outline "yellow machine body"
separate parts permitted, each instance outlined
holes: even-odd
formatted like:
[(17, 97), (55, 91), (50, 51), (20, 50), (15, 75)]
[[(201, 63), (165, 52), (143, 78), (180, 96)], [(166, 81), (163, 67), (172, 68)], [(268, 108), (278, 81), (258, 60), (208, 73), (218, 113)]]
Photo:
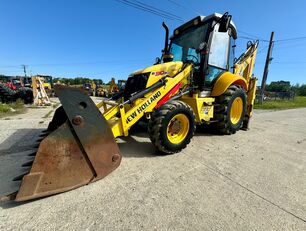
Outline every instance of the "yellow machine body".
[[(199, 16), (176, 29), (169, 45), (168, 40), (169, 28), (164, 24), (166, 31), (165, 47), (163, 51), (163, 60), (157, 61), (155, 65), (139, 70), (131, 74), (127, 81), (121, 98), (116, 100), (106, 99), (95, 105), (88, 95), (79, 89), (58, 85), (55, 90), (60, 100), (62, 106), (57, 109), (46, 131), (42, 133), (38, 149), (33, 153), (25, 153), (30, 158), (29, 162), (22, 165), (22, 175), (15, 177), (13, 181), (19, 182), (20, 187), (5, 198), (21, 201), (50, 195), (70, 190), (103, 178), (118, 167), (121, 161), (121, 155), (115, 137), (129, 136), (129, 130), (138, 122), (145, 119), (148, 123), (148, 132), (150, 139), (157, 150), (164, 154), (171, 154), (179, 152), (188, 145), (194, 134), (197, 124), (215, 124), (217, 129), (224, 134), (233, 134), (241, 128), (246, 129), (253, 110), (256, 88), (256, 79), (252, 75), (258, 43), (249, 43), (247, 49), (237, 60), (231, 74), (229, 66), (229, 57), (226, 58), (226, 66), (214, 66), (210, 58), (214, 56), (214, 46), (218, 46), (223, 41), (222, 46), (228, 55), (230, 47), (230, 37), (237, 39), (236, 29), (229, 16), (226, 12), (224, 15), (216, 14), (206, 17)], [(178, 47), (182, 39), (182, 55), (171, 55), (171, 45), (176, 43)], [(206, 30), (205, 42), (201, 41), (195, 45), (193, 40), (199, 39), (198, 32), (201, 27), (203, 32), (209, 25), (212, 30)], [(119, 90), (112, 79), (110, 90), (114, 92)], [(220, 35), (229, 37), (226, 41), (213, 38)], [(207, 76), (213, 72), (211, 83)], [(29, 168), (29, 172), (24, 173), (24, 167)], [(210, 73), (208, 68), (217, 68)], [(173, 61), (174, 57), (182, 61)]]
[(184, 102), (191, 106), (195, 114), (196, 122), (198, 123), (209, 122), (213, 117), (214, 108), (213, 104), (215, 100), (215, 98), (211, 97), (199, 97), (198, 94), (194, 94), (191, 96), (187, 96), (185, 95), (180, 99)]
[(151, 73), (150, 74), (146, 87), (150, 87), (151, 86), (162, 78), (166, 77), (167, 76), (172, 77), (176, 75), (182, 68), (183, 64), (183, 62), (179, 61), (175, 62), (169, 62), (152, 66), (137, 71), (131, 74), (134, 75), (147, 73)]
[[(150, 73), (147, 83), (147, 88), (158, 82), (162, 79), (165, 79), (165, 85), (147, 94), (142, 98), (138, 99), (132, 104), (130, 106), (126, 106), (120, 103), (112, 101), (106, 99), (101, 101), (97, 106), (102, 111), (112, 130), (115, 137), (122, 136), (128, 136), (129, 129), (145, 115), (149, 115), (154, 109), (159, 101), (177, 85), (180, 83), (182, 88), (187, 85), (194, 66), (191, 64), (184, 68), (182, 62), (168, 62), (162, 64), (151, 66), (135, 72), (131, 75)], [(195, 114), (196, 123), (210, 122), (210, 120), (214, 119), (214, 107), (215, 97), (222, 95), (230, 86), (235, 85), (240, 86), (247, 92), (247, 117), (250, 118), (252, 114), (256, 90), (256, 78), (249, 76), (252, 74), (257, 47), (251, 46), (245, 53), (244, 59), (235, 64), (235, 73), (225, 72), (215, 81), (210, 97), (200, 97), (198, 93), (184, 95), (179, 99), (188, 104), (193, 110)], [(120, 116), (118, 118), (117, 116), (119, 112)]]
[(228, 88), (229, 86), (234, 85), (238, 85), (240, 86), (247, 91), (248, 90), (248, 86), (246, 80), (241, 76), (228, 72), (224, 72), (216, 81), (213, 88), (211, 95), (212, 96), (214, 97), (222, 95)]
[[(146, 87), (148, 88), (162, 79), (165, 79), (165, 85), (147, 94), (142, 98), (135, 100), (135, 102), (128, 106), (122, 104), (122, 103), (104, 99), (97, 106), (102, 111), (112, 130), (115, 137), (124, 136), (129, 136), (129, 129), (145, 115), (149, 115), (154, 109), (159, 101), (174, 88), (177, 84), (181, 84), (181, 88), (187, 85), (194, 66), (191, 64), (183, 68), (183, 63), (178, 61), (176, 62), (169, 62), (152, 66), (136, 71), (131, 75), (136, 75), (150, 73)], [(229, 72), (225, 72), (215, 81), (210, 97), (200, 97), (199, 92), (191, 95), (187, 94), (181, 97), (180, 100), (186, 103), (191, 107), (195, 114), (196, 123), (210, 122), (210, 120), (214, 119), (214, 107), (215, 97), (222, 95), (230, 86), (235, 85), (240, 86), (247, 92), (247, 116), (250, 118), (252, 114), (256, 90), (256, 78), (250, 78), (250, 74), (253, 70), (248, 67), (253, 66), (256, 55), (256, 50), (253, 46), (251, 51), (246, 51), (252, 55), (245, 55), (246, 60), (245, 60), (235, 65), (236, 71), (233, 73)], [(247, 67), (250, 71), (244, 71)], [(237, 74), (243, 74), (246, 76), (241, 76)]]
[[(131, 127), (143, 117), (145, 113), (151, 113), (154, 109), (158, 102), (160, 100), (176, 85), (188, 78), (190, 74), (192, 69), (192, 65), (188, 65), (187, 67), (175, 76), (175, 78), (169, 77), (165, 78), (165, 85), (145, 95), (145, 98), (139, 99), (133, 104), (127, 108), (123, 104), (108, 100), (102, 100), (101, 103), (97, 104), (97, 108), (103, 108), (103, 115), (109, 123), (115, 137), (122, 136), (128, 136), (128, 132)], [(172, 67), (171, 63), (168, 64), (163, 67)], [(147, 73), (148, 69), (143, 69), (144, 73)], [(120, 113), (120, 118), (116, 117), (117, 113)], [(154, 80), (156, 84), (157, 81)]]

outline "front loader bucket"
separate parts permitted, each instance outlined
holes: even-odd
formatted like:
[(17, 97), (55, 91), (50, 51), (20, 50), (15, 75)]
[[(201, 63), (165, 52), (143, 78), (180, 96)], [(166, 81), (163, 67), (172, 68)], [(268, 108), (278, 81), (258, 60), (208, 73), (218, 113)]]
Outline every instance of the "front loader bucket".
[(104, 177), (118, 167), (121, 161), (121, 156), (113, 135), (112, 131), (107, 122), (94, 103), (87, 95), (78, 89), (61, 86), (57, 86), (55, 90), (60, 100), (62, 106), (57, 109), (52, 120), (49, 125), (48, 129), (42, 134), (42, 140), (39, 144), (37, 152), (28, 156), (35, 155), (33, 163), (26, 163), (22, 165), (22, 168), (30, 167), (29, 171), (19, 177), (15, 177), (14, 181), (21, 182), (18, 192), (6, 196), (17, 201), (22, 201), (46, 196), (67, 191), (90, 183)]

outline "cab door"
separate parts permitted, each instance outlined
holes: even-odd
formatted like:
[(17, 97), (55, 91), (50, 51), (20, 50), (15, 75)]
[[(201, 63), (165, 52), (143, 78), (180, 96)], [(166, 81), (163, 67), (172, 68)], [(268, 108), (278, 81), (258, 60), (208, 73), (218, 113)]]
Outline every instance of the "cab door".
[(205, 77), (205, 86), (210, 88), (213, 84), (214, 80), (220, 76), (220, 74), (230, 69), (229, 59), (230, 49), (230, 45), (231, 37), (229, 33), (229, 31), (225, 32), (220, 32), (219, 29), (219, 24), (218, 24), (214, 26), (214, 29), (211, 35), (210, 42), (209, 52), (208, 63), (207, 69)]

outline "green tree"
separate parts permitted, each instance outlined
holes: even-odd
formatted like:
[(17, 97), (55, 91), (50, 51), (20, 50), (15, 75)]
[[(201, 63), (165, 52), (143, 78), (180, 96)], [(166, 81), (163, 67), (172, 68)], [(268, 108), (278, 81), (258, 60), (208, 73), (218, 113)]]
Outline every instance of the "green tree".
[(268, 85), (266, 87), (266, 91), (275, 92), (289, 92), (291, 88), (291, 85), (289, 81), (285, 81), (281, 80), (282, 81), (278, 81), (272, 82)]
[(299, 95), (302, 96), (306, 96), (306, 84), (302, 84), (299, 88)]
[(296, 84), (292, 86), (291, 89), (294, 93), (295, 92), (296, 95), (299, 95), (300, 93), (300, 85), (298, 84)]
[(104, 84), (103, 80), (99, 79), (93, 79), (94, 82), (99, 85), (103, 85)]

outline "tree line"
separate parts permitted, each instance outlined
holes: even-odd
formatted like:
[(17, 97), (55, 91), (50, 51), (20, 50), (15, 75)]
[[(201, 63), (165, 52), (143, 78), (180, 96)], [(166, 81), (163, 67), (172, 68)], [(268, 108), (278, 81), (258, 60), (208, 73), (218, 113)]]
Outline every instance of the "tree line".
[[(272, 83), (266, 85), (266, 89), (265, 90), (269, 92), (290, 92), (294, 91), (295, 95), (302, 96), (306, 96), (306, 84), (299, 84), (291, 85), (290, 81), (286, 81), (280, 80), (282, 81), (278, 81), (270, 82)], [(57, 83), (58, 81), (61, 83), (68, 85), (81, 85), (85, 83), (91, 83), (93, 80), (96, 84), (101, 85), (108, 84), (111, 82), (110, 81), (105, 83), (103, 80), (99, 79), (91, 79), (83, 77), (77, 77), (75, 78), (53, 78), (53, 83)]]
[(276, 82), (272, 82), (266, 86), (265, 90), (269, 92), (295, 92), (296, 95), (301, 96), (306, 96), (306, 84), (299, 84), (291, 85), (289, 81), (274, 81)]
[(81, 85), (85, 83), (91, 83), (93, 80), (96, 84), (101, 85), (105, 84), (104, 83), (103, 80), (99, 79), (92, 79), (81, 77), (78, 77), (74, 78), (53, 78), (53, 83), (55, 83), (59, 82), (66, 85)]

